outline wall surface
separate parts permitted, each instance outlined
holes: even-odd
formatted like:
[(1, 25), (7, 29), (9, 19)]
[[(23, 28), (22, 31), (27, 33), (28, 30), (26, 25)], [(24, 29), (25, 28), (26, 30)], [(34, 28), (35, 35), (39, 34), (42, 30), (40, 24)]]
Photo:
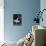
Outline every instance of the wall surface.
[(0, 0), (0, 42), (4, 41), (4, 0)]
[[(5, 33), (4, 31), (5, 36), (5, 40), (10, 41), (17, 41), (21, 38), (25, 36), (30, 30), (31, 32), (32, 24), (34, 22), (32, 22), (34, 18), (35, 16), (36, 18), (36, 16), (35, 12), (39, 11), (40, 7), (40, 0), (5, 0), (4, 3), (5, 1), (5, 5), (4, 9), (5, 7), (4, 12), (4, 26), (5, 30), (4, 28)], [(14, 26), (13, 23), (13, 14), (22, 14), (22, 25), (19, 26), (17, 25)]]
[[(41, 20), (40, 25), (46, 26), (46, 10), (43, 12), (42, 18), (43, 16), (43, 23)], [(41, 11), (44, 9), (46, 9), (46, 4), (46, 0), (41, 0), (40, 3), (40, 7)]]

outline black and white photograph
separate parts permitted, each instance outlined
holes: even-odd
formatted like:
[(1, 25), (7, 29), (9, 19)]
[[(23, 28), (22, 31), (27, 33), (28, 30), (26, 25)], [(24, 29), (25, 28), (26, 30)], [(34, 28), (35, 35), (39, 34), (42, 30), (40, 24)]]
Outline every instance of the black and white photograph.
[(13, 25), (21, 25), (22, 23), (22, 18), (21, 14), (13, 14)]

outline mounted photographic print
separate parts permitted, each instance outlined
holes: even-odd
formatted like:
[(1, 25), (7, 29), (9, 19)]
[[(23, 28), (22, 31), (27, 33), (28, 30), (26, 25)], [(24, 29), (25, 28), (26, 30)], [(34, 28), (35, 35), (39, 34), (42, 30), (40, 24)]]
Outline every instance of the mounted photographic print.
[(21, 25), (22, 23), (22, 18), (21, 14), (13, 14), (13, 25)]

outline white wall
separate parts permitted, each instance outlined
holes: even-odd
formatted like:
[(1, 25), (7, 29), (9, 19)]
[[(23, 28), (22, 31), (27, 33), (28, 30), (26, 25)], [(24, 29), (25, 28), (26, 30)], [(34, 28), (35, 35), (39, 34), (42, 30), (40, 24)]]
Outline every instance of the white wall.
[[(46, 0), (40, 0), (40, 7), (41, 11), (44, 9), (46, 9)], [(46, 26), (46, 11), (44, 11), (43, 14), (42, 18), (43, 16), (43, 23), (42, 20), (40, 24), (44, 26)]]
[(0, 42), (4, 41), (4, 0), (0, 0)]

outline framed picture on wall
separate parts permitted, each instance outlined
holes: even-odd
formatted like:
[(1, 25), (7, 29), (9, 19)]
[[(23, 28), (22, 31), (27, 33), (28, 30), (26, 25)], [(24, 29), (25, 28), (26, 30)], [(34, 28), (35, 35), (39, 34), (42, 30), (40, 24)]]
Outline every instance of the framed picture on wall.
[(13, 14), (13, 25), (21, 25), (22, 23), (22, 15), (20, 14)]

